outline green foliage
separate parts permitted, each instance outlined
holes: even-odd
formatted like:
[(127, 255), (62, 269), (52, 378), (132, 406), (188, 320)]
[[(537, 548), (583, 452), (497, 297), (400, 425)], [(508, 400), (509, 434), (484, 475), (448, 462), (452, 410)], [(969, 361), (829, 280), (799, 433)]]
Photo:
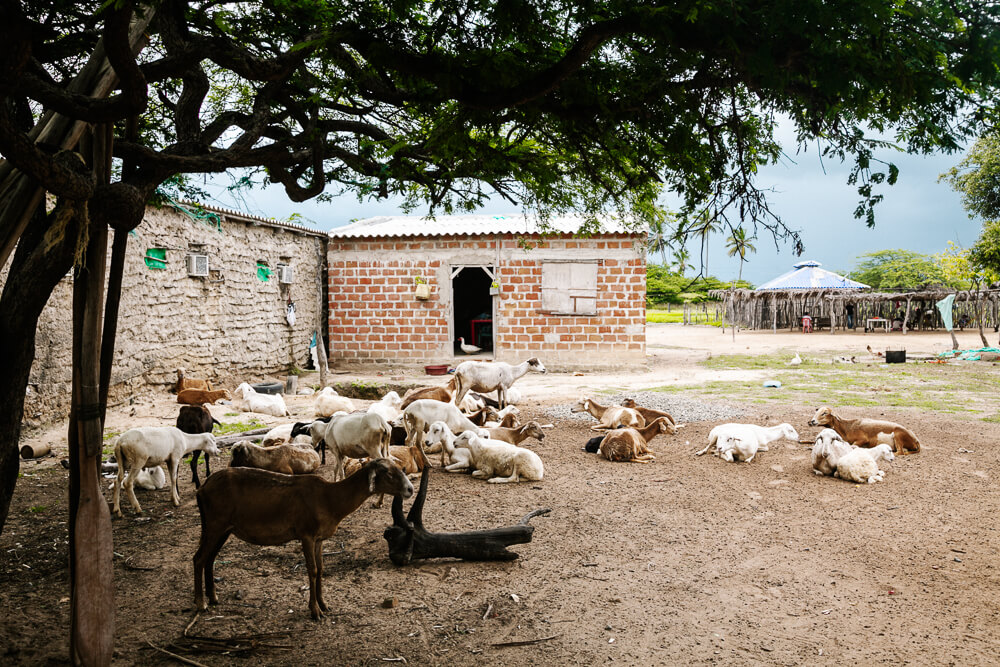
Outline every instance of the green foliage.
[(984, 223), (980, 237), (969, 251), (968, 256), (969, 262), (975, 270), (983, 275), (986, 283), (991, 284), (1000, 281), (1000, 221), (993, 220)]
[(213, 429), (213, 434), (217, 436), (223, 436), (237, 434), (261, 428), (267, 425), (265, 423), (256, 419), (252, 419), (247, 422), (236, 422), (224, 423), (220, 425), (215, 425)]
[(694, 303), (709, 300), (708, 291), (727, 289), (734, 284), (738, 288), (752, 288), (751, 284), (744, 281), (724, 282), (714, 277), (692, 279), (684, 276), (679, 273), (674, 273), (662, 266), (654, 264), (647, 264), (647, 307), (669, 303), (673, 304)]
[(942, 266), (933, 257), (902, 249), (889, 249), (860, 255), (856, 268), (849, 273), (848, 277), (871, 286), (874, 290), (884, 290), (914, 288), (933, 286), (952, 286)]
[(962, 197), (963, 206), (972, 218), (977, 216), (987, 220), (1000, 219), (1000, 135), (990, 134), (978, 138), (959, 165), (942, 174), (939, 180), (946, 180)]

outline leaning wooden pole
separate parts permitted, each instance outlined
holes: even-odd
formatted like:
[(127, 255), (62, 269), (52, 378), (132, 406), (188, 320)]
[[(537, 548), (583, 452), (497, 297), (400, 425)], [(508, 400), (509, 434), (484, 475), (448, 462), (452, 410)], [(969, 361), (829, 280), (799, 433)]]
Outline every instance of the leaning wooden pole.
[[(101, 330), (107, 250), (107, 226), (102, 221), (88, 222), (80, 228), (79, 250), (86, 254), (74, 273), (72, 403), (68, 437), (70, 456), (70, 490), (69, 497), (71, 615), (70, 620), (70, 659), (75, 665), (110, 665), (113, 651), (114, 623), (114, 598), (112, 570), (112, 535), (109, 509), (100, 489), (99, 465), (103, 441), (103, 413), (100, 402), (100, 372)], [(103, 181), (109, 177), (104, 167), (109, 162), (111, 126), (103, 125), (93, 143), (93, 162), (99, 178)], [(77, 215), (86, 215), (85, 209)]]

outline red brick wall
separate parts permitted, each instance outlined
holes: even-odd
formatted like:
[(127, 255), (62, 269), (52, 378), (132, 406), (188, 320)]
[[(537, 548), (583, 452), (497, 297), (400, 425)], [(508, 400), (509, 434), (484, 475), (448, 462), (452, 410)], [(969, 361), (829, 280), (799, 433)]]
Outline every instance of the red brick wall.
[[(643, 363), (645, 355), (645, 259), (641, 241), (625, 235), (578, 239), (568, 236), (532, 241), (534, 248), (526, 251), (517, 240), (509, 236), (501, 240), (498, 263), (495, 237), (457, 237), (385, 239), (331, 239), (329, 246), (329, 332), (331, 361), (338, 364), (407, 363), (446, 363), (451, 360), (452, 334), (448, 328), (451, 316), (450, 273), (452, 264), (493, 264), (501, 290), (496, 302), (495, 342), (497, 360), (518, 361), (536, 354), (548, 365), (558, 368), (634, 365)], [(551, 316), (540, 312), (542, 262), (557, 256), (562, 259), (599, 260), (597, 316)], [(431, 299), (422, 302), (414, 297), (414, 276), (422, 276), (431, 287)]]
[[(645, 354), (645, 261), (642, 255), (627, 259), (603, 259), (598, 268), (598, 316), (553, 316), (540, 312), (542, 259), (537, 259), (530, 253), (519, 252), (500, 266), (498, 279), (501, 285), (501, 298), (498, 307), (498, 319), (503, 324), (495, 330), (501, 352), (496, 356), (501, 359), (520, 359), (531, 354), (539, 354), (567, 366), (595, 365), (594, 352), (610, 353), (598, 363), (605, 365), (640, 362)], [(554, 239), (546, 242), (546, 248), (577, 250), (581, 259), (604, 256), (609, 250), (631, 249), (634, 241), (626, 237), (606, 239)], [(505, 247), (515, 248), (515, 241), (504, 241)]]

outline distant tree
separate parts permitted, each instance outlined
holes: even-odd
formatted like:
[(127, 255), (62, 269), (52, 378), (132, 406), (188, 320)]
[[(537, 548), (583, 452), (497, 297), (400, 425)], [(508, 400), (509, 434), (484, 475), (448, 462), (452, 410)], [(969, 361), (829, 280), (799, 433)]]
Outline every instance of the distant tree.
[(671, 249), (673, 241), (670, 236), (672, 233), (668, 226), (669, 220), (668, 213), (650, 222), (650, 227), (647, 244), (648, 252), (660, 254), (661, 264), (665, 267), (669, 266), (667, 251)]
[(987, 284), (994, 284), (1000, 281), (1000, 220), (992, 220), (985, 223), (979, 238), (969, 250), (968, 255), (968, 261), (975, 270), (981, 273)]
[(742, 281), (742, 269), (748, 253), (756, 253), (756, 247), (752, 244), (753, 238), (747, 238), (746, 231), (743, 227), (737, 227), (727, 239), (726, 244), (728, 251), (728, 256), (731, 257), (738, 255), (740, 260), (738, 277), (737, 281)]
[(874, 289), (883, 290), (915, 288), (948, 284), (948, 279), (943, 268), (933, 257), (902, 249), (890, 249), (860, 255), (856, 268), (850, 272), (849, 277), (869, 285)]
[(690, 257), (690, 254), (685, 247), (680, 247), (673, 252), (673, 258), (676, 266), (676, 270), (679, 275), (683, 276), (688, 266), (688, 261)]
[(1000, 219), (1000, 134), (988, 134), (977, 139), (960, 163), (940, 176), (940, 180), (946, 180), (962, 197), (963, 206), (971, 217), (979, 217), (985, 220), (993, 220)]

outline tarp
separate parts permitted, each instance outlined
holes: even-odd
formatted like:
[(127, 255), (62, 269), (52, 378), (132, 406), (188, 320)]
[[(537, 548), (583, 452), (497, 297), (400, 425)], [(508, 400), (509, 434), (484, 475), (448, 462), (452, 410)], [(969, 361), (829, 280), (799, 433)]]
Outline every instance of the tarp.
[(952, 308), (956, 295), (952, 294), (935, 303), (941, 315), (943, 323), (947, 331), (951, 332), (953, 329), (953, 325)]
[(976, 361), (980, 360), (982, 353), (987, 352), (1000, 353), (1000, 348), (990, 347), (983, 347), (983, 348), (964, 350), (951, 350), (937, 354), (938, 358), (957, 358), (961, 360)]
[(868, 288), (868, 285), (849, 279), (830, 271), (820, 268), (821, 264), (814, 261), (804, 261), (794, 265), (793, 270), (757, 287), (755, 291), (831, 289), (861, 289)]

